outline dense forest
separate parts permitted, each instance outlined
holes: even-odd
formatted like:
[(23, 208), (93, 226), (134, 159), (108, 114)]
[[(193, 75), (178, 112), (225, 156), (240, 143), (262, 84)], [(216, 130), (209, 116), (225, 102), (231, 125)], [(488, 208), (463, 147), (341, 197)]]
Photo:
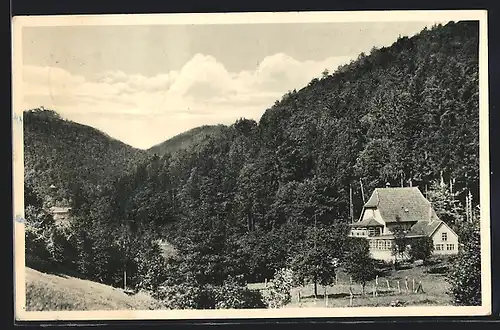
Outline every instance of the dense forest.
[[(42, 109), (32, 109), (24, 112), (23, 116), (24, 128), (24, 142), (25, 182), (33, 188), (38, 195), (45, 197), (52, 194), (58, 204), (69, 204), (74, 194), (78, 194), (77, 188), (88, 193), (98, 190), (117, 177), (134, 169), (134, 165), (139, 161), (147, 158), (147, 152), (132, 147), (110, 137), (99, 130), (64, 119), (54, 111)], [(51, 191), (49, 188), (52, 184), (56, 189)]]
[[(290, 91), (266, 111), (259, 122), (242, 118), (229, 126), (217, 126), (217, 133), (198, 135), (187, 148), (155, 148), (146, 154), (59, 118), (46, 118), (40, 110), (24, 113), (27, 184), (34, 182), (34, 188), (56, 183), (73, 205), (73, 220), (69, 233), (58, 235), (65, 257), (60, 262), (102, 282), (120, 285), (124, 268), (128, 273), (130, 285), (138, 288), (177, 288), (176, 294), (205, 286), (219, 288), (236, 283), (262, 281), (273, 276), (276, 271), (294, 262), (318, 264), (342, 258), (345, 248), (346, 225), (358, 215), (364, 202), (376, 187), (383, 187), (388, 182), (394, 186), (418, 186), (425, 195), (438, 196), (436, 182), (443, 182), (454, 203), (447, 211), (454, 226), (464, 220), (465, 195), (470, 192), (475, 207), (479, 199), (479, 141), (478, 22), (451, 23), (426, 29), (412, 38), (401, 37), (391, 46), (373, 50), (330, 74), (326, 69), (321, 78), (314, 79), (303, 89)], [(26, 190), (36, 202), (36, 194), (45, 194), (44, 189), (30, 189)], [(168, 243), (175, 248), (167, 254), (160, 241)], [(302, 275), (319, 281), (322, 273)], [(89, 182), (99, 185), (99, 189), (90, 190), (85, 187)], [(214, 307), (203, 303), (201, 292), (197, 306)], [(308, 249), (313, 236), (316, 250)], [(163, 289), (163, 298), (172, 296)]]

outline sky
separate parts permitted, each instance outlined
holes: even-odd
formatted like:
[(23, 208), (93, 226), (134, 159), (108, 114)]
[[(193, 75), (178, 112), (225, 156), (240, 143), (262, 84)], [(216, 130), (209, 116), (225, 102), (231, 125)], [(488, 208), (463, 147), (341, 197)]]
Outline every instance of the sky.
[(340, 65), (348, 63), (362, 52), (369, 53), (373, 47), (390, 46), (400, 36), (411, 36), (437, 22), (368, 22), (364, 23), (321, 23), (186, 25), (118, 26), (64, 26), (24, 27), (22, 33), (22, 57), (23, 109), (42, 107), (56, 111), (65, 118), (94, 127), (134, 147), (145, 149), (192, 128), (203, 125), (230, 124), (242, 117), (258, 121), (263, 113), (288, 91), (302, 88), (326, 69), (332, 72)]

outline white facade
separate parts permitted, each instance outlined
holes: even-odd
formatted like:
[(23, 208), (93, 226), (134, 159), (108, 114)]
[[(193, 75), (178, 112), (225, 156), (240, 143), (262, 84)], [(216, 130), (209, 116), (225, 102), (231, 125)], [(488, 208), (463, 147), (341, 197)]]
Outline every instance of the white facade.
[(439, 255), (452, 255), (458, 253), (459, 240), (457, 234), (449, 227), (443, 222), (436, 230), (431, 236), (434, 244), (434, 254)]

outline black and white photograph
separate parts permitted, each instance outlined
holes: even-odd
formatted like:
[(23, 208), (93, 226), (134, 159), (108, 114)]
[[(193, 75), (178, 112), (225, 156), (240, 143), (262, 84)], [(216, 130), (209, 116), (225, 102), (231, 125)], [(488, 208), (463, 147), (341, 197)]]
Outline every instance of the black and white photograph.
[(15, 307), (17, 320), (167, 319), (341, 317), (489, 315), (491, 308), (487, 34), (486, 10), (449, 11), (320, 12), (56, 16), (13, 17), (13, 168), (15, 271)]

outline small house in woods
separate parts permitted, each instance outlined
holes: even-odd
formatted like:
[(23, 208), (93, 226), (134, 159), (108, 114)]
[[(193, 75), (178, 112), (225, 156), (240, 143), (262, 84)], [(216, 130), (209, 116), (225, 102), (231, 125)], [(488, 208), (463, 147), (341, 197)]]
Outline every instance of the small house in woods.
[(50, 210), (52, 214), (54, 220), (56, 224), (60, 225), (61, 223), (62, 225), (66, 224), (69, 218), (71, 209), (70, 207), (51, 207)]
[(387, 187), (385, 188), (376, 188), (369, 199), (363, 207), (359, 220), (351, 224), (349, 236), (366, 238), (369, 242), (370, 251), (374, 259), (389, 261), (395, 259), (392, 253), (395, 236), (396, 227), (403, 230), (411, 248), (411, 240), (425, 236), (431, 237), (434, 243), (434, 254), (449, 255), (458, 253), (459, 238), (455, 232), (445, 223), (439, 219), (431, 204), (424, 196), (417, 187)]

